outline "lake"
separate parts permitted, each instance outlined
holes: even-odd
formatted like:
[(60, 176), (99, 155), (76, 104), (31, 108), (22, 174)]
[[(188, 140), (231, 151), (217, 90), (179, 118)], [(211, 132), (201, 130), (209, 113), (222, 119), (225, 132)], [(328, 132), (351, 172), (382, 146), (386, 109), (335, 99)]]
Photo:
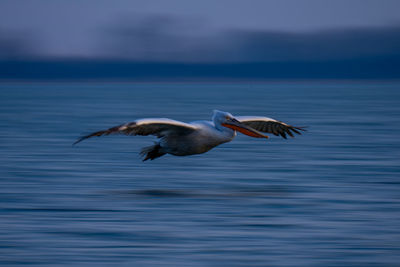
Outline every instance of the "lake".
[[(400, 82), (278, 82), (273, 83), (103, 83), (18, 83), (0, 84), (0, 264), (11, 266), (25, 265), (38, 266), (285, 266), (400, 266)], [(156, 138), (149, 136), (110, 136), (89, 139), (72, 147), (73, 142), (81, 135), (145, 117), (163, 117), (186, 121), (211, 119), (212, 109), (227, 111), (235, 115), (254, 115), (271, 117), (296, 126), (309, 126), (304, 134), (287, 140), (273, 136), (269, 140), (252, 138), (239, 134), (234, 141), (222, 145), (204, 154), (185, 157), (164, 156), (153, 161), (142, 162), (138, 154), (141, 147), (151, 145)]]

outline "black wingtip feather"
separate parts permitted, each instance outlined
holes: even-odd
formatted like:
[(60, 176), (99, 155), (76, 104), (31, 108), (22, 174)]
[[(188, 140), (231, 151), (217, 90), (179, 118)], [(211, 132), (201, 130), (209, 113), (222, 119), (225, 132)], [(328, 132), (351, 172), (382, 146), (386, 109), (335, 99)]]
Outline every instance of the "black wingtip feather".
[(109, 134), (109, 130), (105, 130), (107, 131), (101, 131), (95, 132), (85, 136), (81, 137), (76, 141), (72, 144), (75, 145), (80, 142), (91, 137), (96, 136), (101, 136), (105, 134)]
[(79, 143), (85, 139), (86, 139), (85, 135), (84, 137), (82, 137), (78, 139), (72, 144), (73, 146)]
[(295, 129), (297, 128), (290, 128), (290, 130), (297, 134), (301, 135), (301, 133), (297, 130)]

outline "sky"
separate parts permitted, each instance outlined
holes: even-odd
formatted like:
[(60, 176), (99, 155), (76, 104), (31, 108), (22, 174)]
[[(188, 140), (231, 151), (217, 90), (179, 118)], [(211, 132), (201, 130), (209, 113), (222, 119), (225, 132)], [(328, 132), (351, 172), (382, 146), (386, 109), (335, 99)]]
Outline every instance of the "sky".
[[(134, 32), (136, 37), (150, 36), (149, 40), (160, 40), (166, 41), (174, 35), (197, 37), (185, 40), (191, 45), (197, 42), (197, 38), (205, 37), (211, 44), (221, 32), (284, 32), (292, 34), (306, 34), (343, 29), (376, 28), (380, 29), (400, 25), (400, 0), (288, 0), (255, 0), (247, 1), (221, 0), (217, 1), (213, 0), (192, 1), (188, 0), (117, 0), (111, 1), (107, 0), (0, 0), (0, 44), (10, 50), (19, 47), (20, 51), (28, 50), (49, 56), (72, 57), (95, 57), (106, 53), (108, 46), (115, 50), (118, 46), (113, 39), (121, 37), (121, 32)], [(156, 37), (152, 37), (155, 31), (161, 33)], [(130, 38), (121, 38), (120, 44)], [(138, 51), (142, 53), (144, 48), (140, 47)], [(168, 27), (167, 31), (162, 27)]]

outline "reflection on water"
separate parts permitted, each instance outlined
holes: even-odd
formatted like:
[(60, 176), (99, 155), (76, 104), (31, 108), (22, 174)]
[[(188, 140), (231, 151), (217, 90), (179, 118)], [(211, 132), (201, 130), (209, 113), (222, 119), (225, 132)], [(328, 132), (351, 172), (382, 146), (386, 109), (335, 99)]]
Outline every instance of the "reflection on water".
[[(103, 84), (0, 85), (0, 216), (1, 264), (71, 265), (188, 266), (396, 266), (400, 260), (400, 140), (400, 84), (308, 84), (241, 84), (235, 85), (213, 84)], [(261, 140), (239, 135), (233, 142), (222, 145), (205, 154), (186, 157), (165, 156), (152, 162), (142, 162), (138, 155), (139, 149), (152, 143), (153, 137), (111, 136), (89, 140), (76, 146), (70, 146), (80, 134), (105, 128), (143, 117), (166, 117), (186, 121), (210, 118), (212, 109), (225, 110), (238, 115), (266, 115), (295, 125), (310, 126), (304, 135), (288, 140), (276, 138)]]
[(203, 198), (226, 197), (258, 197), (262, 196), (267, 197), (273, 195), (282, 194), (285, 192), (280, 188), (262, 188), (256, 187), (258, 188), (244, 188), (240, 189), (226, 190), (222, 189), (214, 191), (206, 190), (192, 190), (170, 189), (154, 189), (136, 190), (114, 191), (115, 194), (128, 195), (148, 197), (171, 197), (194, 198)]

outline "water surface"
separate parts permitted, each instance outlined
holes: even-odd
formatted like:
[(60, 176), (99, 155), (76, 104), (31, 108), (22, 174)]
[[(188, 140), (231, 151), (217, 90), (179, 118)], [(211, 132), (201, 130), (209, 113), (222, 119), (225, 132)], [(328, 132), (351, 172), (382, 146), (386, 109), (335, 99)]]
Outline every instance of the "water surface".
[[(142, 266), (398, 266), (400, 259), (400, 83), (350, 83), (192, 84), (83, 84), (1, 84), (0, 92), (0, 263), (11, 266), (27, 264), (41, 266), (49, 265)], [(70, 146), (80, 135), (144, 117), (165, 117), (185, 121), (209, 119), (213, 109), (225, 110), (237, 115), (266, 115), (297, 126), (309, 126), (307, 134), (286, 140), (275, 137), (262, 140), (239, 135), (233, 142), (222, 145), (205, 154), (186, 157), (167, 156), (143, 163), (138, 156), (141, 147), (153, 144), (154, 137), (111, 136), (91, 139), (74, 146)]]

